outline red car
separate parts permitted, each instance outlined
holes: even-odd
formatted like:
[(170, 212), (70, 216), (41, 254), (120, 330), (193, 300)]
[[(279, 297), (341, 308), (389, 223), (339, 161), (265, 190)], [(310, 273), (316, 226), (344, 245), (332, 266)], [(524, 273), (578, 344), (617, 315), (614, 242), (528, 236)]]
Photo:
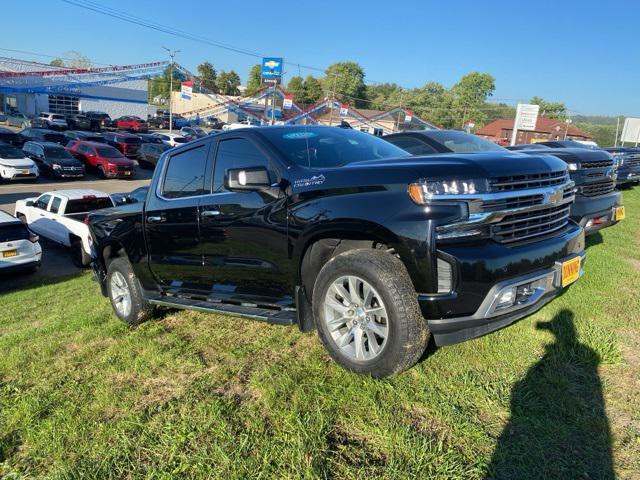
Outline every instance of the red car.
[(125, 156), (133, 158), (137, 157), (142, 141), (139, 136), (132, 134), (120, 132), (108, 132), (103, 135), (107, 143), (117, 149)]
[(66, 147), (68, 151), (83, 162), (89, 168), (96, 169), (102, 178), (133, 178), (135, 173), (134, 162), (124, 156), (114, 147), (101, 143), (77, 140), (72, 140)]
[(138, 117), (134, 116), (123, 116), (114, 120), (114, 123), (117, 129), (127, 130), (131, 131), (140, 132), (148, 132), (148, 125), (146, 121)]

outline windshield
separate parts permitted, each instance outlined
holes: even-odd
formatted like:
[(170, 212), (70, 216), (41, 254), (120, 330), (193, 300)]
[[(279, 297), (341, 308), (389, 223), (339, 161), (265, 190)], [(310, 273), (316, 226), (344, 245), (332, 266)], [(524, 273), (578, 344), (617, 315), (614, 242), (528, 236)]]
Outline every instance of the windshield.
[(44, 149), (45, 157), (51, 159), (69, 159), (74, 158), (67, 151), (65, 148), (59, 147), (60, 148), (54, 147), (45, 147)]
[(258, 131), (265, 137), (292, 163), (313, 168), (327, 168), (341, 166), (354, 162), (394, 157), (403, 157), (410, 156), (407, 152), (377, 137), (357, 131), (338, 128), (313, 126), (315, 127), (293, 127), (289, 128), (269, 127), (262, 128)]
[(444, 146), (452, 152), (457, 153), (472, 153), (496, 151), (506, 151), (503, 147), (475, 135), (459, 131), (429, 131), (427, 136), (437, 142)]
[(5, 145), (0, 145), (0, 158), (7, 159), (21, 159), (25, 158), (24, 153), (20, 150), (14, 147)]
[(104, 208), (110, 208), (114, 206), (110, 198), (106, 197), (99, 198), (97, 197), (82, 198), (84, 199), (70, 200), (67, 204), (65, 214), (73, 214), (82, 213)]
[(122, 157), (122, 155), (116, 148), (110, 147), (99, 147), (98, 146), (97, 151), (98, 156), (105, 158), (118, 158)]

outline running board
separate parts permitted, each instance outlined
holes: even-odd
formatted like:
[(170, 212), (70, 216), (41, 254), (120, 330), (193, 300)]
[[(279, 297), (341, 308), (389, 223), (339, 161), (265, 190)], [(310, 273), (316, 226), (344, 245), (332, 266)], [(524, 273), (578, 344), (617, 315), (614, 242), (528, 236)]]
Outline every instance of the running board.
[(258, 307), (229, 304), (215, 303), (192, 299), (169, 296), (157, 296), (146, 299), (150, 304), (167, 307), (178, 308), (199, 311), (207, 313), (219, 313), (238, 316), (280, 325), (292, 325), (298, 322), (295, 310), (275, 310)]

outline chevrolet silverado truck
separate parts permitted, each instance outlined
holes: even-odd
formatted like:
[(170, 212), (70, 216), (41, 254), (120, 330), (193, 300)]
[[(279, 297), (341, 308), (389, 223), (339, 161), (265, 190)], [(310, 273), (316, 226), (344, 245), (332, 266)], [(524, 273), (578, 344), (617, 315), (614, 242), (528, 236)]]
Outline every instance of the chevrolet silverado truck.
[(552, 156), (520, 156), (513, 162), (500, 153), (414, 157), (382, 139), (354, 130), (316, 126), (270, 126), (226, 131), (171, 149), (162, 155), (144, 201), (100, 211), (88, 216), (92, 240), (92, 265), (103, 294), (109, 298), (116, 316), (132, 326), (152, 316), (155, 306), (181, 308), (243, 316), (278, 324), (296, 324), (303, 332), (315, 329), (331, 357), (347, 369), (377, 377), (389, 376), (413, 366), (423, 354), (431, 336), (439, 346), (475, 338), (508, 325), (539, 309), (581, 276), (585, 245), (583, 229), (569, 218), (575, 187), (564, 162)]
[(15, 216), (28, 226), (30, 230), (42, 237), (59, 244), (71, 248), (72, 257), (75, 264), (79, 267), (89, 266), (90, 261), (91, 239), (86, 221), (89, 212), (97, 209), (114, 207), (114, 203), (108, 194), (94, 190), (86, 189), (70, 189), (46, 192), (37, 197), (18, 200), (15, 205)]
[(617, 165), (617, 181), (616, 186), (625, 188), (640, 184), (640, 149), (633, 147), (611, 147), (603, 149), (612, 155)]
[(506, 155), (509, 150), (478, 136), (455, 130), (422, 130), (403, 132), (386, 136), (383, 138), (415, 155), (427, 155), (437, 153), (456, 153), (467, 154), (487, 152), (503, 152), (505, 160), (517, 162), (521, 154), (538, 156), (543, 155), (554, 155), (567, 163), (571, 179), (575, 182), (577, 190), (575, 203), (571, 206), (570, 217), (584, 228), (587, 235), (592, 234), (603, 228), (615, 224), (626, 216), (621, 193), (616, 191), (616, 174), (614, 162), (610, 155), (601, 149), (584, 146), (580, 148), (552, 148), (542, 144), (536, 144), (536, 149), (524, 149), (518, 146), (516, 155)]

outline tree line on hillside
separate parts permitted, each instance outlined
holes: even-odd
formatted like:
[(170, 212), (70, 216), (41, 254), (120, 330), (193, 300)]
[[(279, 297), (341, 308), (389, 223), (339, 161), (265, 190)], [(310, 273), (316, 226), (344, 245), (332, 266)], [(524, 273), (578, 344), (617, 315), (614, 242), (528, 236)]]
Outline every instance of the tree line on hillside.
[[(490, 73), (472, 72), (461, 77), (450, 89), (437, 82), (430, 81), (418, 88), (405, 88), (395, 83), (365, 84), (365, 70), (356, 62), (346, 61), (332, 64), (325, 71), (323, 77), (297, 75), (290, 77), (284, 88), (294, 96), (294, 101), (306, 108), (328, 97), (334, 97), (358, 109), (385, 110), (400, 107), (410, 111), (436, 125), (446, 128), (462, 129), (469, 123), (473, 123), (476, 129), (499, 118), (515, 118), (515, 106), (490, 101), (495, 89), (495, 79)], [(216, 70), (211, 62), (203, 62), (197, 66), (197, 76), (194, 91), (208, 91), (229, 95), (240, 95), (241, 78), (236, 71)], [(571, 119), (575, 126), (593, 135), (595, 141), (602, 145), (614, 144), (616, 124), (615, 117), (584, 117), (576, 116)], [(535, 95), (529, 102), (540, 105), (540, 114), (549, 118), (564, 120), (569, 118), (565, 103), (548, 101)], [(167, 67), (162, 75), (150, 81), (149, 94), (150, 99), (158, 97), (167, 98), (172, 68)], [(257, 64), (251, 67), (247, 78), (245, 94), (251, 95), (264, 88), (261, 78), (261, 66)], [(178, 91), (185, 76), (181, 71), (173, 68), (173, 90)]]

